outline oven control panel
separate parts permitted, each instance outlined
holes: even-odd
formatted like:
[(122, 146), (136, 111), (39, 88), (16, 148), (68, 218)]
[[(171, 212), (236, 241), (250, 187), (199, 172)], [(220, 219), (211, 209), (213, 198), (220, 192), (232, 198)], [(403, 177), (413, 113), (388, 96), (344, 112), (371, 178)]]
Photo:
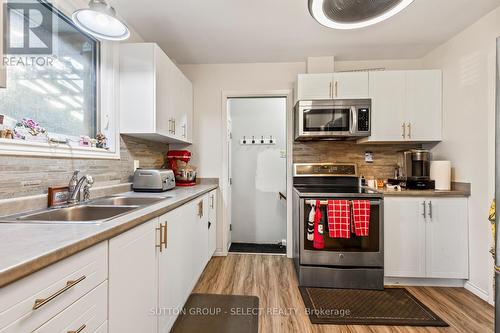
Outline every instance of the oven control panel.
[(294, 177), (357, 177), (357, 164), (348, 164), (326, 163), (298, 163), (294, 165)]

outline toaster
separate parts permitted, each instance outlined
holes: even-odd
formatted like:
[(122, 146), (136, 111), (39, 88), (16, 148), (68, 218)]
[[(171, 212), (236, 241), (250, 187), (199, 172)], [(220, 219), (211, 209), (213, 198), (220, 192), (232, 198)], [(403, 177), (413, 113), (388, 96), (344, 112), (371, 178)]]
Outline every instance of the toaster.
[(169, 190), (175, 187), (175, 176), (172, 170), (166, 169), (142, 169), (140, 168), (135, 171), (133, 179), (133, 185), (132, 187), (135, 192), (161, 192)]

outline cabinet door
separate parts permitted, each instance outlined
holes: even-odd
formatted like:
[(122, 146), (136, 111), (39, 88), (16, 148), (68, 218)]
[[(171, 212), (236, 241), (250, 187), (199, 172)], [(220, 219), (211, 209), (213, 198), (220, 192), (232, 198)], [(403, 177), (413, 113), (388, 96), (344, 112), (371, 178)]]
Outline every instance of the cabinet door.
[(176, 89), (178, 89), (174, 79), (175, 78), (176, 68), (174, 64), (162, 50), (162, 49), (155, 44), (155, 68), (156, 78), (155, 83), (156, 87), (156, 132), (164, 136), (175, 138), (173, 120), (175, 117), (176, 104), (175, 106), (175, 97), (177, 93)]
[(184, 141), (190, 141), (192, 133), (190, 128), (193, 110), (193, 89), (192, 84), (177, 67), (174, 81), (177, 88), (175, 98), (175, 115), (174, 124), (175, 136)]
[(416, 71), (407, 71), (407, 95), (406, 99), (407, 125), (407, 131), (408, 139), (412, 141), (438, 141), (442, 140), (442, 74), (440, 70), (420, 70)]
[(296, 100), (316, 100), (329, 99), (333, 98), (332, 92), (333, 92), (333, 73), (327, 73), (325, 74), (299, 74), (297, 79), (296, 94)]
[(197, 230), (197, 251), (196, 266), (195, 273), (196, 271), (195, 281), (196, 282), (203, 271), (208, 261), (209, 237), (208, 225), (209, 219), (209, 197), (210, 196), (206, 195), (201, 198), (197, 200), (198, 204), (195, 229)]
[(208, 239), (209, 237), (208, 244), (208, 261), (212, 257), (216, 250), (217, 232), (217, 191), (215, 190), (209, 193), (209, 225), (208, 227), (209, 231)]
[(158, 291), (158, 283), (157, 274), (158, 260), (156, 244), (159, 244), (159, 234), (157, 233), (158, 219), (154, 219), (109, 240), (109, 333), (142, 332), (157, 332), (157, 317), (151, 312), (157, 309)]
[(425, 220), (422, 215), (423, 213), (423, 200), (412, 198), (386, 198), (384, 205), (384, 238), (385, 276), (394, 277), (425, 277)]
[(427, 253), (426, 257), (427, 277), (434, 278), (449, 278), (468, 279), (468, 211), (466, 198), (427, 198), (427, 205), (426, 244)]
[(375, 72), (370, 72), (369, 93), (372, 100), (371, 127), (371, 135), (368, 141), (402, 141), (406, 139), (403, 131), (404, 121), (405, 95), (406, 91), (406, 76), (404, 71), (379, 71)]
[(335, 73), (334, 78), (333, 97), (339, 99), (350, 99), (365, 98), (369, 98), (369, 83), (368, 72), (349, 72), (345, 73)]
[(186, 257), (190, 246), (190, 230), (186, 222), (186, 210), (184, 205), (158, 218), (159, 223), (166, 227), (166, 243), (164, 249), (159, 254), (159, 307), (163, 312), (158, 317), (158, 322), (159, 332), (169, 332), (185, 302), (188, 296), (191, 291), (190, 286), (186, 281), (191, 279), (192, 273), (189, 264), (191, 259)]

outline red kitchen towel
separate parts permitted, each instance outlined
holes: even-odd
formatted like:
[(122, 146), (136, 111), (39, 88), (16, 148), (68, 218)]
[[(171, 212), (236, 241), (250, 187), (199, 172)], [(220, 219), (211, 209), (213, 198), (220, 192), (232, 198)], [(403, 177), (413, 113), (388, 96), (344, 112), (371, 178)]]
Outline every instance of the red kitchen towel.
[(352, 200), (353, 208), (353, 212), (354, 228), (356, 236), (360, 237), (369, 236), (370, 211), (370, 201), (366, 200)]
[(316, 249), (323, 249), (324, 247), (323, 230), (323, 224), (321, 223), (322, 215), (320, 207), (321, 207), (320, 202), (318, 199), (316, 202), (316, 209), (314, 219), (314, 234), (313, 247)]
[(350, 231), (351, 216), (350, 205), (350, 201), (346, 200), (328, 200), (328, 206), (327, 211), (329, 231), (329, 236), (333, 238), (350, 238), (351, 230)]

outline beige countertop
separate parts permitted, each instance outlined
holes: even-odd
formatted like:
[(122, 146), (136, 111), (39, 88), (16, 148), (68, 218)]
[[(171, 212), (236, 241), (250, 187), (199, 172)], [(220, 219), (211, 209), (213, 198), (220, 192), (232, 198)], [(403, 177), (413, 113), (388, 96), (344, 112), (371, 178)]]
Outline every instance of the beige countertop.
[(196, 198), (217, 188), (218, 184), (201, 184), (192, 187), (178, 188), (160, 194), (156, 193), (136, 193), (132, 192), (120, 193), (120, 195), (139, 196), (169, 196), (169, 198), (154, 204), (134, 210), (127, 214), (101, 224), (38, 224), (0, 223), (0, 288), (96, 244), (114, 237), (136, 226), (168, 212)]
[(383, 193), (385, 197), (399, 197), (397, 196), (404, 197), (466, 197), (470, 196), (470, 191), (464, 190), (457, 190), (459, 189), (446, 191), (436, 190), (401, 190), (401, 191), (386, 189), (381, 190), (377, 190), (378, 192)]

